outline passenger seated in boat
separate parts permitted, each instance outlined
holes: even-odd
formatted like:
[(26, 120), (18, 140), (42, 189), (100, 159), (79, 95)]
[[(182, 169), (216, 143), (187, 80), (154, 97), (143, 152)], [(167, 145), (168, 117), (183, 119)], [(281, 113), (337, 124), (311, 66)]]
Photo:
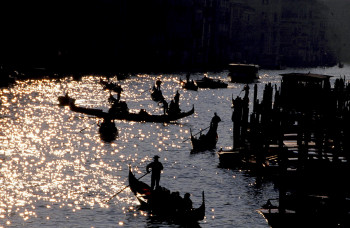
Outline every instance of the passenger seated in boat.
[(170, 105), (168, 110), (168, 114), (177, 114), (181, 112), (181, 110), (177, 104), (176, 106), (176, 102), (175, 104), (174, 100), (171, 100)]
[(172, 192), (170, 197), (171, 203), (170, 201), (171, 205), (174, 205), (175, 212), (180, 212), (178, 211), (182, 210), (183, 199), (180, 195), (178, 191), (174, 192)]
[(119, 100), (113, 97), (115, 96), (111, 95), (110, 96), (108, 99), (109, 103), (110, 102), (113, 106), (114, 104), (119, 102)]
[(140, 109), (139, 114), (142, 115), (149, 115), (145, 109)]
[(266, 203), (261, 207), (264, 209), (269, 209), (269, 212), (271, 212), (271, 209), (276, 209), (279, 207), (272, 205), (274, 204), (272, 204), (270, 199), (268, 199)]
[(183, 201), (184, 206), (184, 210), (185, 212), (190, 211), (191, 211), (193, 207), (192, 206), (192, 200), (190, 199), (190, 195), (189, 193), (185, 193)]
[(109, 113), (112, 113), (127, 114), (129, 111), (128, 107), (125, 101), (118, 101), (113, 103), (111, 108), (109, 109)]
[(164, 98), (161, 102), (162, 102), (163, 106), (164, 115), (166, 115), (168, 112), (168, 104)]

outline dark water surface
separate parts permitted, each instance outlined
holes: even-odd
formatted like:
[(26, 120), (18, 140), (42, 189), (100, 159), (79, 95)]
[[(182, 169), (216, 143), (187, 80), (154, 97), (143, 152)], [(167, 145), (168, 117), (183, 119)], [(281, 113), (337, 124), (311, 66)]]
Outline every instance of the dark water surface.
[[(101, 120), (70, 111), (68, 107), (59, 107), (57, 98), (66, 91), (77, 100), (77, 105), (107, 110), (109, 106), (107, 99), (110, 94), (99, 85), (100, 76), (85, 76), (78, 82), (68, 78), (57, 80), (36, 80), (18, 81), (13, 87), (0, 89), (0, 157), (0, 227), (179, 227), (176, 225), (156, 220), (145, 212), (137, 210), (138, 202), (128, 188), (106, 204), (106, 200), (127, 185), (128, 165), (132, 166), (138, 178), (145, 173), (145, 168), (155, 154), (159, 155), (164, 168), (160, 184), (172, 191), (179, 191), (182, 196), (187, 192), (191, 193), (194, 208), (201, 204), (201, 192), (205, 190), (206, 208), (206, 218), (198, 223), (200, 227), (268, 227), (267, 222), (255, 211), (270, 198), (277, 198), (278, 191), (271, 182), (267, 181), (257, 184), (256, 178), (242, 171), (218, 168), (219, 161), (215, 151), (196, 154), (190, 154), (191, 147), (190, 140), (184, 142), (190, 135), (189, 130), (196, 132), (207, 127), (215, 111), (223, 119), (218, 128), (219, 140), (216, 148), (232, 146), (231, 96), (242, 95), (243, 84), (229, 83), (228, 89), (200, 89), (196, 92), (184, 90), (177, 84), (180, 77), (185, 78), (185, 74), (164, 74), (161, 78), (163, 82), (161, 90), (169, 103), (178, 89), (180, 93), (180, 106), (183, 111), (190, 110), (194, 104), (195, 114), (170, 124), (116, 121), (120, 137), (111, 143), (105, 143), (99, 139), (97, 123)], [(161, 106), (151, 100), (148, 90), (159, 75), (150, 74), (134, 76), (119, 82), (123, 87), (122, 100), (126, 101), (131, 111), (139, 111), (142, 107), (150, 113), (159, 114), (163, 112)], [(280, 73), (293, 72), (307, 72), (327, 74), (338, 76), (350, 76), (350, 66), (341, 69), (337, 68), (291, 69), (280, 71), (260, 71), (259, 98), (266, 83), (280, 84)], [(228, 81), (227, 72), (208, 73), (209, 77), (219, 78)], [(141, 180), (150, 183), (150, 176), (148, 175)], [(204, 74), (194, 74), (193, 79), (201, 78)]]

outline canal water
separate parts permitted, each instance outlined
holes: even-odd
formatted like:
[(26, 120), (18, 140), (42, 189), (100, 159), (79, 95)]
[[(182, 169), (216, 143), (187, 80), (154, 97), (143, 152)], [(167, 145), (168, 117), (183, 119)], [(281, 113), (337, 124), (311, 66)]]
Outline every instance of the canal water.
[[(201, 192), (205, 191), (206, 218), (198, 223), (199, 227), (268, 227), (267, 222), (255, 211), (270, 198), (278, 198), (278, 189), (268, 179), (258, 183), (255, 177), (243, 171), (218, 168), (219, 162), (216, 152), (220, 147), (229, 148), (232, 144), (231, 97), (243, 96), (242, 90), (245, 84), (230, 83), (225, 72), (209, 72), (207, 76), (227, 81), (229, 85), (227, 89), (200, 89), (196, 91), (183, 90), (179, 84), (179, 78), (185, 79), (185, 74), (143, 74), (132, 76), (119, 82), (123, 89), (121, 99), (126, 101), (131, 112), (138, 112), (141, 108), (152, 114), (163, 114), (162, 106), (151, 100), (149, 90), (159, 76), (163, 82), (161, 88), (168, 104), (178, 90), (180, 94), (180, 107), (184, 112), (195, 106), (195, 114), (170, 124), (116, 121), (120, 136), (112, 143), (105, 143), (99, 138), (98, 127), (99, 120), (93, 117), (72, 112), (69, 108), (58, 106), (57, 97), (67, 92), (75, 99), (77, 105), (108, 110), (109, 91), (103, 90), (99, 80), (105, 76), (83, 76), (80, 81), (75, 81), (70, 77), (62, 79), (47, 79), (18, 81), (12, 87), (0, 89), (0, 227), (180, 227), (156, 219), (145, 212), (137, 210), (138, 201), (128, 188), (106, 203), (110, 197), (128, 185), (128, 165), (132, 167), (137, 177), (142, 176), (154, 155), (159, 155), (164, 167), (160, 184), (172, 191), (179, 191), (182, 196), (187, 192), (191, 193), (194, 208), (201, 204)], [(190, 128), (195, 134), (208, 126), (215, 111), (221, 118), (218, 129), (219, 138), (216, 150), (191, 155)], [(258, 85), (260, 98), (266, 83), (279, 84), (281, 79), (279, 73), (300, 72), (308, 72), (334, 75), (333, 79), (345, 76), (349, 81), (350, 65), (343, 68), (290, 69), (275, 71), (261, 70)], [(191, 74), (192, 79), (200, 79), (203, 73)], [(146, 175), (142, 180), (150, 184), (150, 175)], [(117, 82), (116, 78), (112, 76), (111, 81)]]

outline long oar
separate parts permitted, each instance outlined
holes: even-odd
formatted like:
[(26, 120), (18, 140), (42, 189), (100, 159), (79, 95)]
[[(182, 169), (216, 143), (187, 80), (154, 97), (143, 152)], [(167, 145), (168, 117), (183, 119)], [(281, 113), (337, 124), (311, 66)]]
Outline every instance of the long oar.
[(90, 127), (94, 124), (95, 124), (97, 123), (93, 123), (88, 126), (84, 128), (79, 131), (81, 133), (85, 130)]
[[(126, 186), (122, 189), (109, 198), (106, 202), (107, 203), (113, 198), (123, 191), (131, 185), (128, 185)], [(148, 174), (150, 174), (148, 172), (146, 173), (137, 179), (138, 180), (139, 180)]]
[[(201, 130), (197, 133), (192, 136), (195, 136), (199, 134), (203, 131), (209, 128), (210, 128), (210, 126), (206, 128)], [(190, 138), (187, 139), (182, 142), (183, 143), (189, 140)]]

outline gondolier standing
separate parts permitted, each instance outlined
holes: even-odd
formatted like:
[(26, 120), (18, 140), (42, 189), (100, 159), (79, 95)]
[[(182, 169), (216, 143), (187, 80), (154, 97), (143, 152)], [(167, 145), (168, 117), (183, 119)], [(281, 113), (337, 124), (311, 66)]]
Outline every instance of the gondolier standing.
[(151, 181), (151, 189), (153, 190), (155, 186), (155, 190), (156, 189), (159, 187), (159, 183), (160, 179), (161, 170), (163, 170), (163, 166), (161, 162), (160, 163), (158, 159), (160, 157), (157, 155), (154, 156), (154, 161), (147, 165), (146, 170), (148, 174), (150, 172), (150, 168), (152, 170)]

